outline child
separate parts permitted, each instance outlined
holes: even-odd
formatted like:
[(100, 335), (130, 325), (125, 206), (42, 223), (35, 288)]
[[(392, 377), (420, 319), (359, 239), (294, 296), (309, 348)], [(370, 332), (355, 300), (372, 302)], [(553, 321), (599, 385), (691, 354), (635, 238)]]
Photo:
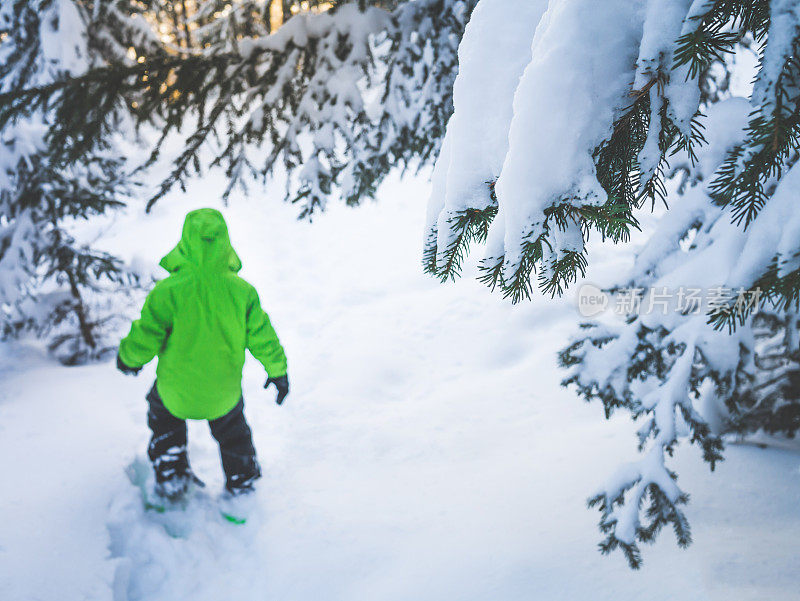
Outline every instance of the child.
[(171, 274), (156, 285), (146, 298), (140, 319), (133, 322), (130, 332), (120, 343), (116, 366), (125, 374), (136, 375), (146, 363), (158, 355), (157, 378), (147, 397), (149, 403), (148, 424), (153, 433), (147, 452), (155, 469), (156, 493), (171, 500), (180, 498), (195, 478), (188, 463), (186, 419), (208, 419), (212, 435), (219, 445), (227, 492), (234, 496), (252, 491), (254, 481), (261, 476), (249, 427), (244, 417), (241, 380), (246, 348), (263, 365), (269, 376), (264, 387), (275, 384), (279, 406), (288, 393), (287, 361), (282, 347), (266, 313), (262, 310), (255, 288), (237, 275), (242, 263), (231, 245), (226, 224), (220, 212), (213, 209), (200, 209), (187, 213), (180, 242), (159, 264)]

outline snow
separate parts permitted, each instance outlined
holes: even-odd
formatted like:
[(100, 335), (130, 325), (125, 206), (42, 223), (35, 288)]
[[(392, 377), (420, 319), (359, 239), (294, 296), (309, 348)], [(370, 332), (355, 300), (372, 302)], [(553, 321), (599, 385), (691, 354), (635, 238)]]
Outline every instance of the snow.
[[(104, 239), (109, 246), (147, 271), (174, 244), (187, 209), (217, 205), (228, 218), (233, 243), (244, 262), (243, 276), (255, 283), (288, 352), (293, 393), (280, 408), (262, 387), (264, 374), (252, 360), (245, 366), (245, 405), (265, 475), (259, 486), (260, 517), (243, 528), (200, 517), (186, 538), (172, 538), (142, 507), (124, 468), (144, 453), (147, 437), (144, 396), (155, 372), (152, 364), (136, 379), (118, 374), (111, 363), (66, 369), (46, 360), (41, 350), (20, 344), (0, 346), (0, 479), (0, 598), (6, 601), (38, 599), (128, 601), (250, 599), (353, 601), (472, 599), (707, 601), (793, 601), (800, 581), (797, 548), (800, 537), (800, 456), (797, 451), (733, 445), (713, 476), (691, 451), (679, 446), (674, 460), (682, 488), (693, 495), (687, 511), (695, 543), (684, 552), (666, 535), (644, 551), (644, 569), (632, 574), (621, 556), (602, 557), (597, 550), (596, 513), (585, 508), (585, 499), (621, 456), (632, 452), (634, 425), (627, 419), (602, 420), (600, 406), (588, 405), (557, 384), (564, 373), (555, 367), (555, 355), (579, 318), (570, 301), (542, 299), (513, 307), (469, 277), (446, 287), (420, 273), (418, 239), (429, 186), (422, 180), (390, 181), (379, 193), (380, 202), (354, 210), (335, 205), (312, 224), (296, 221), (294, 207), (281, 204), (272, 189), (249, 200), (236, 197), (226, 209), (216, 201), (225, 183), (209, 177), (190, 186), (187, 195), (164, 198), (147, 217), (139, 207), (119, 216)], [(222, 486), (217, 450), (203, 422), (190, 423), (190, 458), (212, 494)], [(622, 269), (620, 254), (598, 250), (590, 277)]]
[[(724, 282), (727, 274), (721, 266), (738, 257), (738, 249), (728, 254), (720, 249), (721, 244), (708, 251), (721, 258), (723, 263), (711, 263), (708, 253), (698, 259), (687, 261), (685, 252), (675, 253), (680, 240), (698, 223), (707, 223), (721, 212), (710, 202), (704, 185), (691, 186), (681, 196), (675, 191), (676, 181), (668, 182), (670, 209), (659, 216), (658, 227), (659, 235), (648, 239), (646, 244), (636, 252), (636, 259), (631, 269), (620, 278), (615, 278), (615, 283), (619, 286), (649, 283), (660, 286), (684, 286), (709, 285), (707, 266), (713, 264), (719, 266), (713, 284)], [(704, 181), (709, 181), (732, 147), (741, 140), (750, 109), (749, 103), (745, 99), (735, 97), (710, 105), (702, 122), (707, 128), (705, 135), (707, 142), (698, 149), (693, 175)], [(718, 227), (727, 231), (737, 238), (741, 236), (741, 231), (722, 219)], [(688, 157), (678, 155), (677, 162), (688, 162)], [(653, 279), (643, 280), (642, 274), (648, 274)], [(695, 240), (695, 244), (702, 244), (703, 236)], [(658, 278), (671, 273), (669, 280)]]
[(800, 30), (800, 8), (794, 0), (771, 0), (770, 5), (770, 23), (768, 35), (769, 42), (764, 49), (763, 65), (758, 75), (753, 92), (753, 106), (763, 105), (762, 111), (765, 115), (776, 109), (778, 88), (777, 83), (786, 63), (790, 58), (793, 52), (792, 48), (794, 40)]
[[(537, 25), (546, 7), (545, 1), (485, 0), (477, 4), (458, 50), (460, 70), (453, 91), (454, 112), (448, 127), (452, 140), (453, 153), (447, 175), (446, 204), (450, 212), (465, 208), (485, 209), (489, 204), (489, 191), (487, 183), (495, 181), (499, 175), (508, 149), (508, 131), (512, 116), (512, 98), (523, 71), (531, 57), (531, 41)], [(490, 82), (492, 85), (476, 86), (475, 82)], [(514, 13), (514, 19), (507, 19), (510, 11)], [(439, 227), (440, 232), (448, 228)], [(439, 243), (441, 249), (447, 245)]]
[(643, 88), (649, 81), (657, 67), (662, 66), (669, 68), (672, 56), (672, 49), (675, 41), (682, 32), (682, 28), (691, 0), (652, 0), (646, 5), (642, 36), (637, 63), (637, 73), (632, 87), (638, 90)]
[(368, 37), (389, 26), (390, 15), (384, 10), (372, 6), (361, 12), (356, 4), (347, 4), (338, 8), (336, 15), (326, 12), (317, 14), (305, 13), (294, 15), (275, 32), (263, 38), (246, 38), (240, 41), (239, 49), (243, 56), (248, 57), (257, 49), (284, 53), (289, 45), (304, 47), (311, 38), (322, 38), (333, 32), (337, 32), (350, 38), (356, 51), (360, 53), (357, 60), (366, 60), (368, 56), (365, 51), (368, 46)]
[(789, 270), (784, 264), (784, 272), (792, 271), (797, 262), (796, 254), (800, 244), (800, 227), (798, 220), (796, 203), (797, 191), (800, 187), (800, 167), (796, 164), (789, 168), (779, 183), (771, 199), (759, 213), (748, 229), (739, 254), (735, 256), (736, 263), (725, 282), (737, 290), (740, 286), (751, 287), (777, 254), (779, 261), (789, 261)]
[(70, 0), (56, 0), (51, 12), (42, 19), (40, 36), (43, 61), (53, 65), (52, 71), (42, 84), (52, 77), (64, 72), (72, 75), (80, 75), (88, 69), (90, 62), (85, 31), (85, 24), (74, 2)]
[[(800, 257), (797, 253), (797, 249), (800, 248), (800, 216), (796, 210), (790, 212), (786, 219), (779, 224), (783, 229), (776, 248), (779, 261), (778, 275), (782, 277), (800, 268)], [(800, 183), (800, 170), (792, 168), (785, 176), (785, 181), (780, 184), (775, 192), (776, 201), (784, 203), (789, 195), (796, 196), (796, 192)]]
[[(485, 209), (492, 204), (489, 183), (497, 180), (508, 150), (508, 132), (512, 117), (512, 99), (523, 71), (531, 57), (531, 42), (536, 27), (546, 7), (546, 1), (485, 0), (477, 5), (467, 26), (459, 50), (459, 73), (453, 89), (454, 112), (450, 119), (437, 164), (429, 207), (428, 232), (437, 232), (438, 266), (447, 264), (446, 252), (456, 235), (448, 225), (457, 213), (466, 209)], [(507, 17), (511, 10), (516, 17), (511, 21)]]
[[(504, 232), (506, 256), (505, 274), (512, 274), (517, 268), (522, 255), (521, 246), (524, 238), (529, 235), (534, 239), (543, 233), (544, 210), (560, 198), (574, 198), (573, 204), (601, 204), (608, 198), (596, 179), (592, 151), (609, 136), (615, 113), (625, 101), (631, 85), (630, 65), (635, 62), (642, 28), (641, 3), (617, 0), (604, 2), (562, 0), (551, 2), (536, 30), (532, 46), (532, 58), (521, 79), (514, 96), (514, 114), (509, 131), (509, 150), (495, 189), (503, 211), (493, 225)], [(573, 40), (586, 40), (576, 44)]]
[[(671, 87), (669, 91), (682, 93), (682, 88), (686, 87), (685, 69), (674, 72), (672, 63), (674, 42), (678, 38), (689, 7), (688, 0), (653, 0), (646, 5), (642, 36), (637, 63), (637, 70), (633, 85), (633, 90), (643, 90), (659, 72), (679, 82), (677, 89)], [(668, 94), (663, 99), (657, 86), (652, 86), (649, 92), (651, 113), (647, 140), (638, 157), (641, 167), (643, 185), (653, 176), (661, 160), (661, 152), (658, 146), (658, 141), (662, 123), (660, 113), (666, 100), (671, 111), (674, 94)], [(696, 102), (687, 117), (692, 118), (697, 108)]]

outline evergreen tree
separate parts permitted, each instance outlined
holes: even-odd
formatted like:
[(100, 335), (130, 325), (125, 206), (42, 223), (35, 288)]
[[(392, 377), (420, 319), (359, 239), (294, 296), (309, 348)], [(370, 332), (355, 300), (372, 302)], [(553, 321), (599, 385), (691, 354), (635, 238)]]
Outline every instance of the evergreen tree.
[[(515, 302), (531, 296), (536, 283), (543, 292), (557, 295), (584, 273), (588, 258), (585, 244), (591, 231), (614, 242), (627, 240), (641, 210), (664, 200), (670, 208), (628, 277), (609, 290), (619, 297), (632, 289), (649, 291), (639, 301), (647, 308), (662, 286), (674, 293), (684, 286), (718, 294), (696, 314), (672, 300), (665, 313), (631, 314), (626, 321), (592, 322), (561, 354), (561, 363), (571, 370), (564, 384), (575, 385), (585, 399), (602, 401), (607, 415), (622, 409), (643, 424), (639, 431), (640, 460), (621, 467), (590, 502), (601, 511), (602, 551), (622, 549), (633, 568), (641, 565), (639, 543), (652, 541), (664, 525), (672, 526), (681, 545), (690, 543), (690, 529), (680, 506), (688, 500), (666, 463), (682, 437), (699, 446), (711, 467), (722, 458), (722, 434), (760, 430), (792, 436), (798, 427), (798, 300), (800, 293), (800, 220), (792, 202), (799, 190), (800, 104), (800, 7), (789, 0), (627, 1), (597, 3), (581, 0), (550, 1), (537, 25), (516, 34), (532, 50), (526, 66), (504, 99), (491, 98), (489, 86), (501, 81), (489, 68), (475, 69), (476, 60), (503, 62), (509, 29), (491, 8), (509, 10), (513, 0), (482, 0), (464, 36), (482, 40), (482, 52), (471, 50), (456, 82), (455, 109), (434, 174), (425, 251), (425, 269), (443, 280), (457, 276), (468, 247), (475, 241), (487, 241), (483, 280)], [(725, 60), (742, 43), (758, 52), (756, 86), (748, 99), (726, 100), (729, 79)], [(494, 142), (485, 126), (464, 116), (480, 101), (514, 107), (511, 115), (492, 124), (507, 133), (507, 142)], [(683, 180), (676, 192), (668, 193), (673, 174)], [(459, 85), (469, 91), (463, 101), (458, 94)]]
[[(725, 153), (741, 143), (750, 105), (738, 97), (708, 108), (705, 121), (708, 144), (698, 149), (698, 161), (694, 168), (684, 156), (686, 187), (669, 195), (670, 209), (638, 255), (632, 273), (609, 288), (618, 305), (626, 305), (624, 319), (583, 323), (583, 330), (560, 355), (561, 364), (570, 371), (563, 384), (574, 385), (585, 400), (600, 400), (609, 416), (615, 411), (626, 411), (643, 424), (638, 431), (641, 457), (611, 478), (591, 503), (601, 509), (601, 529), (608, 534), (601, 547), (606, 551), (620, 546), (634, 566), (641, 561), (637, 542), (650, 542), (661, 527), (671, 524), (682, 546), (691, 542), (689, 526), (679, 506), (689, 499), (677, 486), (677, 475), (667, 467), (668, 457), (684, 435), (701, 448), (712, 469), (722, 458), (724, 434), (761, 431), (793, 437), (800, 424), (800, 404), (797, 393), (799, 349), (797, 343), (797, 313), (768, 304), (732, 331), (718, 328), (708, 313), (733, 301), (737, 311), (756, 302), (746, 289), (729, 285), (743, 265), (742, 256), (778, 228), (774, 211), (767, 211), (745, 230), (732, 222), (732, 212), (715, 204), (709, 190), (709, 182)], [(786, 202), (798, 183), (796, 178), (783, 181), (774, 201), (773, 210)]]
[(207, 0), (199, 3), (189, 18), (191, 25), (195, 27), (194, 40), (195, 46), (211, 51), (224, 51), (237, 52), (238, 42), (245, 38), (263, 37), (275, 31), (294, 15), (303, 12), (320, 13), (331, 9), (342, 2), (335, 0), (306, 0), (302, 1), (292, 0)]
[[(107, 336), (113, 317), (112, 298), (108, 293), (133, 283), (135, 278), (117, 259), (78, 240), (72, 232), (74, 222), (98, 217), (123, 205), (119, 195), (127, 186), (122, 161), (107, 143), (67, 164), (55, 147), (48, 146), (48, 113), (34, 110), (24, 119), (2, 125), (0, 136), (4, 150), (0, 159), (0, 330), (6, 337), (28, 330), (49, 338), (49, 348), (63, 363), (74, 364), (105, 356), (114, 349)], [(4, 36), (0, 52), (0, 91), (6, 92), (27, 85), (43, 85), (67, 74), (79, 74), (92, 64), (94, 51), (86, 31), (89, 16), (72, 3), (61, 0), (19, 0), (0, 11)], [(100, 35), (97, 46), (112, 50), (104, 33), (104, 25), (99, 22), (95, 32)]]
[(476, 1), (418, 0), (402, 4), (393, 12), (391, 25), (385, 33), (386, 49), (379, 57), (379, 63), (387, 67), (376, 118), (372, 117), (358, 128), (352, 142), (345, 151), (342, 175), (339, 179), (344, 200), (349, 204), (356, 204), (366, 197), (373, 197), (379, 184), (392, 169), (419, 167), (430, 163), (437, 155), (441, 146), (447, 122), (452, 112), (452, 89), (458, 69), (458, 46)]
[(228, 51), (235, 52), (239, 41), (246, 37), (262, 37), (269, 34), (271, 30), (269, 8), (269, 4), (258, 0), (243, 0), (239, 1), (217, 0), (211, 0), (200, 4), (197, 11), (191, 18), (192, 22), (197, 25), (194, 38), (200, 47), (212, 49), (216, 51)]
[[(150, 199), (148, 208), (176, 184), (181, 185), (203, 167), (211, 138), (223, 141), (209, 165), (223, 167), (231, 182), (225, 196), (237, 185), (246, 185), (249, 176), (270, 177), (278, 164), (289, 174), (287, 198), (301, 205), (300, 216), (311, 216), (344, 183), (346, 201), (352, 204), (371, 193), (393, 165), (424, 162), (435, 156), (451, 107), (451, 86), (455, 76), (456, 48), (475, 0), (419, 0), (401, 3), (392, 11), (382, 7), (394, 2), (335, 4), (330, 11), (298, 13), (268, 36), (264, 20), (259, 24), (245, 16), (256, 34), (250, 38), (223, 24), (240, 7), (248, 16), (255, 5), (236, 4), (228, 11), (211, 11), (217, 4), (200, 4), (197, 19), (211, 19), (204, 27), (202, 46), (187, 52), (168, 47), (137, 51), (137, 63), (111, 59), (80, 77), (64, 77), (50, 84), (0, 94), (0, 122), (37, 110), (54, 113), (49, 136), (70, 161), (109, 137), (120, 104), (131, 107), (137, 124), (161, 131), (146, 167), (158, 160), (164, 139), (175, 131), (186, 137), (185, 149), (173, 162), (173, 170)], [(376, 106), (367, 101), (390, 73)], [(212, 44), (204, 37), (215, 30), (222, 36)], [(88, 113), (73, 110), (75, 106), (93, 107)]]

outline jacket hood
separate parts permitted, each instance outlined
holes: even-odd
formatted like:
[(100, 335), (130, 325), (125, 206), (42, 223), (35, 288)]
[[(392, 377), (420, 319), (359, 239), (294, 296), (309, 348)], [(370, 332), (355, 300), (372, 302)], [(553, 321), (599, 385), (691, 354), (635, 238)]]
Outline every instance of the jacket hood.
[(180, 241), (159, 263), (161, 267), (172, 273), (188, 265), (210, 271), (220, 271), (229, 270), (237, 272), (242, 268), (241, 261), (231, 245), (227, 226), (221, 213), (214, 209), (204, 208), (189, 212), (186, 216)]

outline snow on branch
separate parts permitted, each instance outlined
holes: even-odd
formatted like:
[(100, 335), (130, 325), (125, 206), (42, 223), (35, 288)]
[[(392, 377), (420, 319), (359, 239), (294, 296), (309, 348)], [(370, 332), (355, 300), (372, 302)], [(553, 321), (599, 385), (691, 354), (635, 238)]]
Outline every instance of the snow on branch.
[[(747, 224), (762, 207), (770, 175), (780, 175), (798, 141), (796, 76), (797, 5), (791, 2), (762, 0), (714, 2), (659, 0), (617, 1), (600, 4), (586, 0), (557, 0), (516, 34), (520, 49), (530, 43), (530, 57), (520, 77), (518, 64), (512, 61), (505, 81), (483, 65), (507, 63), (512, 34), (493, 22), (491, 1), (480, 5), (470, 23), (462, 49), (461, 74), (456, 81), (455, 113), (446, 133), (458, 141), (436, 166), (441, 182), (430, 202), (426, 255), (439, 257), (429, 270), (437, 273), (455, 264), (447, 255), (465, 252), (452, 245), (463, 225), (452, 220), (457, 212), (489, 206), (491, 183), (498, 202), (487, 240), (483, 280), (517, 302), (530, 296), (535, 277), (541, 290), (556, 295), (583, 273), (586, 260), (584, 241), (592, 230), (613, 241), (625, 241), (637, 223), (634, 214), (645, 202), (665, 199), (665, 178), (671, 157), (682, 152), (694, 163), (698, 145), (705, 144), (701, 106), (708, 102), (710, 72), (748, 35), (766, 48), (751, 103), (755, 110), (748, 141), (732, 151), (711, 188), (717, 202), (735, 207), (734, 217)], [(458, 118), (485, 97), (497, 106), (493, 131), (506, 131), (505, 144), (493, 144), (478, 121)], [(493, 169), (464, 153), (473, 146), (492, 156)], [(473, 39), (494, 39), (479, 56), (468, 52)], [(522, 12), (534, 4), (506, 2)], [(502, 115), (511, 102), (511, 119)], [(455, 277), (456, 273), (438, 273), (443, 278)], [(458, 89), (470, 90), (459, 98)]]
[[(0, 122), (0, 240), (0, 337), (16, 336), (28, 331), (48, 340), (48, 349), (64, 364), (76, 364), (104, 358), (116, 350), (112, 322), (117, 317), (113, 301), (135, 286), (139, 278), (118, 259), (76, 237), (73, 226), (76, 221), (95, 218), (124, 206), (122, 199), (129, 190), (122, 159), (113, 152), (112, 139), (65, 165), (47, 137), (53, 116), (34, 102), (22, 116)], [(79, 76), (101, 60), (86, 27), (90, 17), (85, 8), (66, 0), (31, 0), (2, 6), (0, 25), (9, 32), (0, 49), (0, 91), (12, 96), (19, 85), (47, 87), (58, 79)], [(98, 9), (98, 18), (104, 19), (107, 14)], [(100, 20), (95, 34), (103, 28)]]
[(120, 61), (113, 58), (77, 77), (62, 77), (37, 87), (8, 90), (0, 96), (0, 125), (36, 109), (56, 115), (48, 138), (67, 163), (105, 142), (121, 118), (162, 132), (144, 168), (160, 159), (163, 142), (172, 132), (186, 136), (187, 145), (173, 161), (172, 170), (150, 199), (148, 208), (172, 188), (182, 185), (204, 165), (200, 152), (214, 139), (221, 141), (211, 165), (224, 168), (230, 181), (226, 197), (236, 185), (246, 185), (247, 175), (269, 177), (280, 164), (290, 176), (287, 197), (301, 205), (301, 217), (321, 209), (338, 187), (350, 205), (374, 193), (378, 184), (393, 167), (427, 161), (438, 149), (451, 108), (451, 89), (456, 70), (455, 52), (475, 0), (418, 0), (402, 4), (393, 12), (360, 3), (337, 4), (330, 12), (297, 14), (272, 34), (236, 39), (234, 43), (176, 52), (142, 50), (136, 61)]
[[(785, 340), (773, 331), (774, 345), (792, 366), (796, 336), (790, 337), (800, 299), (800, 240), (783, 191), (798, 194), (794, 174), (800, 148), (800, 7), (790, 0), (615, 0), (599, 3), (588, 0), (556, 0), (546, 3), (483, 0), (476, 8), (459, 50), (460, 72), (455, 84), (454, 110), (434, 173), (424, 246), (424, 269), (443, 280), (456, 278), (471, 244), (486, 242), (481, 280), (515, 302), (528, 298), (537, 286), (543, 293), (558, 294), (584, 274), (588, 259), (585, 243), (592, 232), (611, 242), (627, 241), (642, 208), (663, 201), (670, 209), (649, 244), (641, 251), (629, 280), (609, 289), (693, 286), (735, 290), (696, 315), (672, 307), (668, 314), (633, 315), (624, 324), (591, 323), (561, 355), (567, 378), (587, 400), (600, 399), (607, 414), (622, 409), (643, 422), (638, 434), (642, 456), (591, 500), (601, 510), (602, 550), (621, 548), (634, 568), (641, 562), (637, 543), (650, 541), (664, 525), (672, 525), (682, 546), (691, 539), (680, 505), (687, 501), (666, 461), (683, 437), (698, 445), (711, 466), (722, 457), (721, 433), (756, 423), (743, 415), (759, 415), (770, 428), (793, 432), (796, 412), (779, 412), (792, 371), (768, 369), (782, 384), (759, 384), (760, 334), (754, 320), (771, 314), (774, 329), (788, 332)], [(718, 71), (728, 72), (732, 54), (744, 43), (759, 50), (755, 88), (750, 97), (726, 100), (727, 91), (714, 83)], [(757, 290), (766, 291), (759, 302), (739, 307), (741, 298), (754, 296)], [(514, 22), (502, 18), (503, 9), (527, 16)], [(746, 406), (733, 406), (735, 398), (747, 398)], [(668, 180), (676, 173), (684, 179), (681, 185)]]
[[(778, 303), (777, 295), (756, 307), (739, 304), (759, 283), (758, 277), (773, 266), (777, 240), (787, 240), (797, 228), (786, 192), (798, 190), (796, 165), (783, 177), (772, 198), (746, 231), (733, 222), (731, 208), (717, 206), (710, 194), (711, 181), (701, 178), (681, 193), (670, 192), (670, 208), (645, 246), (639, 250), (631, 272), (610, 286), (610, 293), (634, 289), (643, 291), (639, 310), (623, 321), (586, 323), (581, 333), (560, 353), (560, 364), (569, 371), (562, 384), (574, 386), (584, 399), (601, 401), (607, 416), (620, 408), (642, 423), (637, 432), (641, 458), (617, 472), (589, 502), (601, 511), (600, 529), (607, 535), (600, 548), (605, 552), (620, 548), (634, 568), (642, 563), (638, 543), (651, 541), (662, 526), (672, 525), (680, 545), (688, 544), (691, 534), (680, 507), (689, 497), (677, 488), (677, 474), (667, 467), (668, 458), (684, 438), (699, 447), (711, 468), (722, 459), (723, 434), (762, 431), (792, 436), (800, 426), (800, 402), (795, 391), (800, 357), (797, 341), (797, 308)], [(714, 168), (745, 137), (749, 105), (743, 98), (732, 98), (708, 107), (707, 144), (698, 150), (698, 170), (713, 178)], [(659, 290), (677, 291), (686, 289), (719, 293), (707, 303), (680, 305), (680, 295), (671, 295), (662, 311), (645, 311)], [(718, 320), (721, 314), (739, 320), (739, 328), (722, 332)]]

